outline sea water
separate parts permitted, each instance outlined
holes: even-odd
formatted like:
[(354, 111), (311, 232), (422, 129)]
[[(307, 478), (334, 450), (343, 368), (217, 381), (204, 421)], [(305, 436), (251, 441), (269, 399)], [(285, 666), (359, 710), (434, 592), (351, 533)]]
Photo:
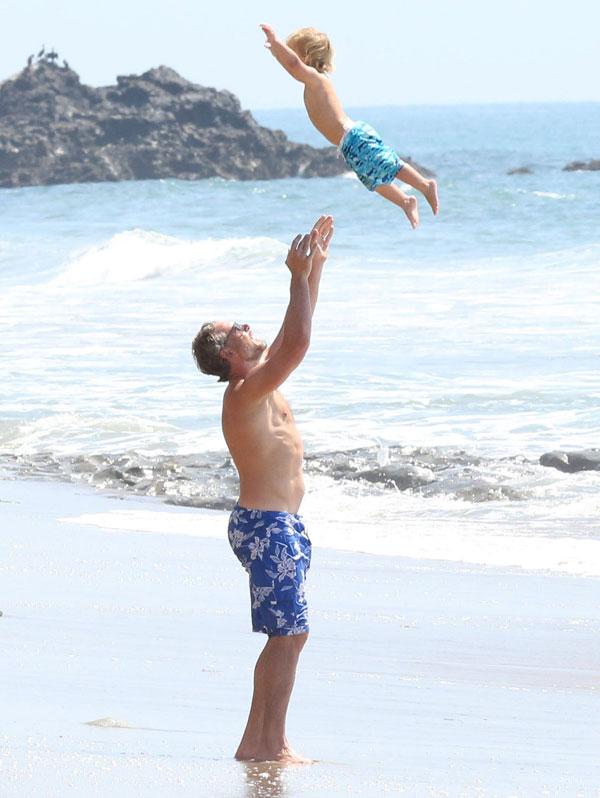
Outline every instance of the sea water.
[[(367, 119), (403, 154), (436, 171), (442, 207), (436, 219), (420, 197), (421, 227), (413, 232), (399, 209), (365, 190), (354, 176), (253, 182), (167, 180), (0, 190), (0, 322), (2, 326), (0, 440), (2, 475), (82, 481), (115, 494), (136, 493), (196, 507), (229, 508), (236, 497), (236, 477), (219, 430), (222, 385), (194, 370), (190, 343), (203, 320), (220, 319), (250, 323), (256, 335), (273, 339), (287, 305), (289, 277), (284, 261), (289, 241), (323, 213), (334, 215), (336, 231), (323, 277), (310, 352), (284, 387), (305, 442), (308, 492), (304, 507), (315, 541), (354, 549), (497, 564), (508, 557), (514, 565), (600, 574), (600, 472), (562, 473), (537, 462), (544, 451), (600, 446), (600, 172), (563, 172), (567, 162), (600, 157), (600, 104), (353, 109), (353, 117)], [(261, 111), (258, 121), (284, 130), (293, 140), (322, 144), (300, 111)], [(524, 166), (532, 173), (508, 175), (509, 170)]]

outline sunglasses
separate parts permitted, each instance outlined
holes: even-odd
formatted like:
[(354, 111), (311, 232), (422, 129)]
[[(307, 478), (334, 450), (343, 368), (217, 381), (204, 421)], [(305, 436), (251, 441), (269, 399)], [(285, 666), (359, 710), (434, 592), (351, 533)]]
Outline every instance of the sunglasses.
[(244, 332), (244, 325), (240, 323), (234, 322), (231, 327), (224, 340), (223, 346), (226, 346), (230, 337), (233, 332)]

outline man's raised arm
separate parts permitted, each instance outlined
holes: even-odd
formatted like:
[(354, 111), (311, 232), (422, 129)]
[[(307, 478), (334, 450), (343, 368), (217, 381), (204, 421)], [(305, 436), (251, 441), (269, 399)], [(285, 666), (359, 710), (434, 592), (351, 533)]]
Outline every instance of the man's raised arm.
[(312, 311), (309, 280), (316, 249), (317, 231), (313, 228), (310, 234), (295, 236), (285, 261), (291, 273), (290, 290), (290, 299), (280, 334), (280, 341), (275, 352), (269, 351), (268, 356), (263, 360), (248, 374), (238, 392), (247, 399), (259, 399), (279, 387), (289, 375), (302, 361), (310, 344)]
[(309, 276), (309, 286), (312, 310), (313, 315), (318, 299), (319, 289), (323, 266), (328, 256), (328, 248), (334, 232), (333, 217), (323, 215), (317, 221), (313, 227), (317, 234), (311, 272)]
[[(333, 217), (323, 215), (315, 222), (310, 235), (316, 234), (314, 241), (314, 252), (312, 258), (312, 266), (308, 280), (311, 309), (311, 315), (314, 314), (319, 292), (319, 288), (323, 267), (329, 253), (328, 248), (334, 232)], [(282, 326), (267, 352), (267, 358), (272, 357), (281, 345), (283, 338), (286, 322), (285, 318)]]

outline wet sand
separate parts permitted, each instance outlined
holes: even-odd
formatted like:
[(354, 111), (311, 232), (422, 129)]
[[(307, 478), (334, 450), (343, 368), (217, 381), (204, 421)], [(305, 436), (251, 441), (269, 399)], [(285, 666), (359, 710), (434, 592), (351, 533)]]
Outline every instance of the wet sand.
[[(309, 767), (281, 768), (268, 763), (243, 765), (231, 759), (248, 713), (253, 664), (265, 638), (251, 633), (246, 577), (226, 544), (224, 514), (198, 511), (197, 532), (189, 526), (190, 511), (147, 501), (117, 500), (65, 484), (0, 482), (0, 610), (2, 725), (0, 731), (0, 795), (5, 796), (195, 796), (255, 798), (402, 794), (410, 796), (599, 796), (600, 584), (598, 579), (319, 549), (318, 520), (307, 519), (315, 548), (309, 582), (312, 633), (302, 658), (288, 720), (289, 740), (298, 751), (320, 761)], [(149, 530), (148, 509), (156, 514), (158, 532)]]

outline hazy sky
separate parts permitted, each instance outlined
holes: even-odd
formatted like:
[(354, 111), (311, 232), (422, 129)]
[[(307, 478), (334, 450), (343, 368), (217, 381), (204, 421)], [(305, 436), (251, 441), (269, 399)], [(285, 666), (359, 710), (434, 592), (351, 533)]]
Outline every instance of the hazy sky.
[[(528, 101), (600, 101), (600, 0), (444, 0), (380, 0), (375, 4), (345, 0), (257, 1), (149, 0), (0, 0), (3, 41), (0, 50), (0, 80), (22, 69), (28, 56), (43, 45), (55, 47), (87, 84), (104, 85), (115, 82), (116, 75), (141, 72), (164, 63), (197, 83), (232, 90), (246, 108), (300, 107), (302, 87), (287, 76), (262, 46), (263, 37), (257, 23), (269, 21), (282, 36), (295, 28), (310, 25), (326, 30), (335, 46), (337, 69), (333, 77), (344, 104), (349, 106)], [(375, 9), (371, 20), (368, 8)]]

